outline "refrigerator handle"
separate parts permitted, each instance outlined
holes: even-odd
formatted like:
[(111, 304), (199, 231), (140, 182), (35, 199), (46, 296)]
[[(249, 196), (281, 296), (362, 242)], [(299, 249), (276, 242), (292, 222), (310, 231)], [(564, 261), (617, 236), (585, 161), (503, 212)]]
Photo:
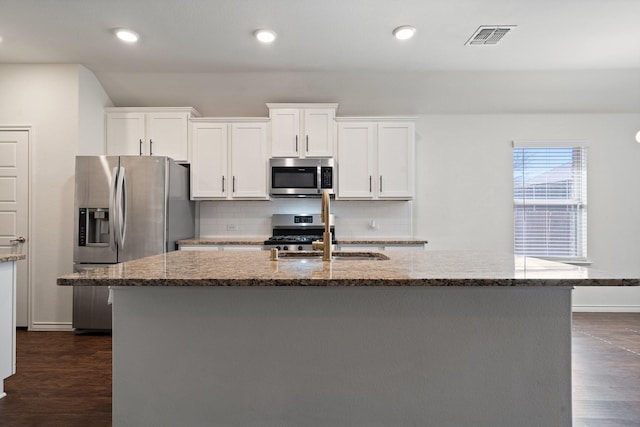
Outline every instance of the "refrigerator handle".
[(124, 247), (126, 232), (126, 220), (127, 202), (126, 179), (126, 170), (124, 167), (120, 167), (120, 172), (118, 175), (118, 183), (116, 191), (118, 226), (119, 245), (122, 250)]
[(112, 177), (110, 185), (109, 194), (109, 225), (110, 243), (111, 249), (115, 251), (117, 249), (116, 242), (117, 237), (116, 236), (117, 221), (116, 214), (116, 189), (118, 173), (118, 167), (114, 167), (112, 171)]

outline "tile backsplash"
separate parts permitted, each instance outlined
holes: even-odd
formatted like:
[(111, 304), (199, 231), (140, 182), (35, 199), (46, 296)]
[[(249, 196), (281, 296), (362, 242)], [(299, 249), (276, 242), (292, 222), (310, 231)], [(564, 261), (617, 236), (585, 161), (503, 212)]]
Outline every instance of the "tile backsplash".
[[(278, 213), (292, 214), (296, 213), (307, 214), (320, 213), (320, 198), (289, 198), (266, 201), (216, 201), (198, 202), (199, 210), (199, 237), (235, 236), (240, 237), (265, 238), (271, 235), (271, 215)], [(412, 223), (412, 212), (413, 202), (407, 201), (339, 201), (331, 200), (331, 210), (335, 217), (336, 239), (411, 238), (413, 234)]]

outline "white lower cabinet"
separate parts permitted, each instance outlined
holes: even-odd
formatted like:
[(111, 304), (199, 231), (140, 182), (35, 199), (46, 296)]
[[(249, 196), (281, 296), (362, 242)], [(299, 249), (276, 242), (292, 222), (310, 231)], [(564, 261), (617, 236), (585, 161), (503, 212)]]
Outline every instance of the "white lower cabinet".
[(16, 286), (16, 269), (15, 262), (0, 262), (0, 398), (5, 397), (4, 386), (4, 380), (15, 373), (16, 363), (16, 339), (15, 335), (16, 331), (15, 310)]
[(207, 118), (191, 120), (190, 152), (191, 174), (191, 200), (224, 200), (229, 199), (262, 200), (268, 199), (268, 150), (267, 119), (228, 121)]
[(375, 119), (367, 120), (342, 119), (338, 124), (338, 188), (337, 199), (408, 200), (414, 198), (415, 123), (411, 120), (399, 120), (395, 121)]

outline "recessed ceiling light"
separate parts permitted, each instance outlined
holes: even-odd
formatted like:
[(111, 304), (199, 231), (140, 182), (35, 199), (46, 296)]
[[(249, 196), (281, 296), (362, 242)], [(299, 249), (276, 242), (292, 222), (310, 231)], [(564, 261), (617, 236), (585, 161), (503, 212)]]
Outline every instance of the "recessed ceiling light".
[(636, 135), (636, 140), (639, 144), (640, 142), (640, 131), (638, 131)]
[(254, 35), (260, 42), (265, 43), (269, 43), (273, 42), (276, 38), (277, 37), (276, 33), (270, 30), (263, 29), (259, 29), (254, 32)]
[(399, 40), (406, 40), (411, 38), (415, 35), (416, 31), (416, 28), (412, 26), (408, 25), (404, 25), (398, 27), (393, 30), (393, 35)]
[(127, 29), (122, 28), (114, 29), (114, 33), (119, 39), (128, 43), (133, 43), (138, 41), (139, 37), (138, 33), (134, 31)]

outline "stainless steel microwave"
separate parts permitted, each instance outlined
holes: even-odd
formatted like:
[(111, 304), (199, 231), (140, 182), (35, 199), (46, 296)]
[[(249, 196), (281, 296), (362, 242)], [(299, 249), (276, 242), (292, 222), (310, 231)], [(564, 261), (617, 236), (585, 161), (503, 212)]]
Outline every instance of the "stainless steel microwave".
[(334, 194), (334, 183), (335, 179), (334, 170), (334, 160), (331, 158), (308, 158), (304, 159), (294, 158), (270, 158), (270, 195), (274, 197), (317, 197), (322, 195), (323, 190), (329, 190), (329, 194)]

